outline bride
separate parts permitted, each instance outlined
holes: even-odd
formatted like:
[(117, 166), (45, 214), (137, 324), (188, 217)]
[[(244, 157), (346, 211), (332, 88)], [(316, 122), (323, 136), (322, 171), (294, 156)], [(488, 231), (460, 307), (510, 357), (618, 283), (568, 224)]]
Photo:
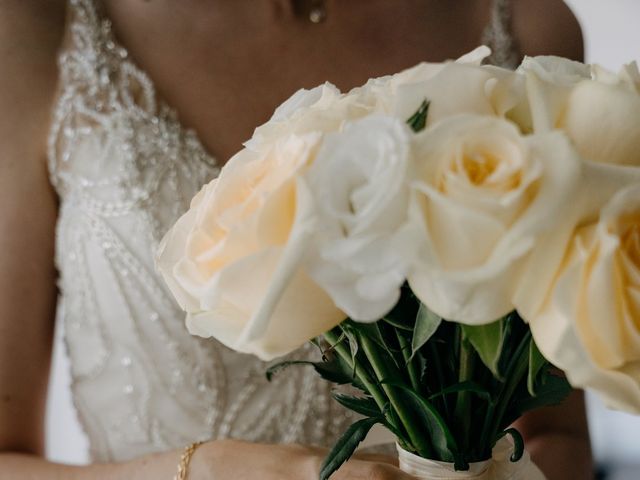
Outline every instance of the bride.
[[(456, 57), (484, 41), (493, 45), (495, 63), (516, 66), (522, 54), (556, 54), (579, 59), (582, 55), (581, 30), (561, 0), (456, 0), (352, 0), (184, 0), (171, 2), (158, 0), (3, 0), (0, 4), (0, 452), (0, 479), (169, 479), (176, 473), (182, 455), (191, 479), (315, 479), (326, 448), (352, 421), (330, 397), (330, 387), (306, 370), (291, 371), (269, 383), (264, 378), (265, 364), (188, 334), (179, 311), (153, 268), (153, 252), (161, 236), (186, 208), (192, 195), (209, 179), (283, 100), (300, 87), (311, 87), (328, 79), (344, 90), (425, 60), (438, 61)], [(43, 455), (43, 419), (55, 312), (65, 327), (75, 407), (91, 443), (92, 466), (70, 467), (46, 462)], [(550, 479), (589, 478), (590, 454), (582, 400), (577, 393), (566, 405), (527, 417), (519, 424), (534, 458)], [(335, 478), (407, 479), (387, 457), (370, 455), (348, 461)], [(295, 356), (306, 357), (313, 353), (303, 348)]]

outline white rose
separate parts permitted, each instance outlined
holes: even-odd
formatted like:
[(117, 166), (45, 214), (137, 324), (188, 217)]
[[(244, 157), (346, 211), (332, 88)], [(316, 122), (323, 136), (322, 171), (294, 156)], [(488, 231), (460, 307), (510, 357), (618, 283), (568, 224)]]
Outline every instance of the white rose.
[(430, 102), (427, 125), (432, 125), (447, 117), (459, 114), (474, 114), (504, 117), (525, 101), (524, 77), (509, 70), (487, 65), (480, 66), (452, 62), (447, 64), (429, 80), (399, 86), (393, 113), (401, 118), (409, 118), (424, 99)]
[(519, 69), (527, 75), (527, 88), (535, 131), (542, 132), (557, 128), (565, 131), (583, 157), (589, 160), (606, 163), (640, 165), (640, 74), (636, 63), (625, 66), (617, 76), (598, 66), (591, 67), (557, 57), (527, 58)]
[[(574, 386), (596, 389), (610, 407), (640, 414), (640, 182), (618, 192), (602, 210), (598, 218), (575, 229), (565, 257), (558, 269), (551, 292), (542, 310), (528, 319), (537, 344), (546, 358), (565, 371), (568, 378)], [(630, 173), (638, 179), (638, 172)]]
[(335, 86), (328, 82), (310, 90), (302, 89), (293, 94), (290, 98), (277, 108), (270, 120), (255, 129), (252, 138), (244, 143), (246, 147), (253, 150), (259, 150), (268, 147), (271, 143), (284, 136), (293, 134), (300, 135), (314, 132), (325, 133), (339, 130), (344, 122), (362, 117), (372, 112), (372, 108), (359, 102), (355, 97), (343, 95)]
[(338, 306), (353, 319), (363, 321), (375, 321), (390, 311), (397, 302), (416, 247), (416, 237), (408, 223), (407, 212), (409, 193), (408, 182), (412, 171), (411, 154), (411, 141), (414, 134), (404, 122), (390, 117), (372, 116), (349, 125), (341, 133), (328, 134), (314, 164), (305, 176), (317, 205), (319, 237), (316, 246), (316, 254), (309, 263), (309, 272), (313, 279), (328, 292)]
[(579, 185), (582, 161), (563, 135), (559, 133), (524, 137), (511, 122), (492, 117), (461, 115), (447, 119), (418, 135), (416, 158), (420, 169), (415, 183), (410, 215), (421, 227), (423, 247), (409, 282), (414, 293), (431, 309), (444, 318), (470, 324), (488, 323), (513, 310), (512, 296), (522, 276), (522, 270), (530, 253), (541, 236), (550, 231), (563, 228), (561, 222)]
[[(351, 91), (346, 96), (356, 98), (356, 103), (374, 111), (393, 115), (404, 121), (414, 114), (424, 100), (430, 101), (428, 123), (432, 124), (448, 116), (463, 113), (473, 113), (490, 115), (505, 116), (519, 108), (526, 108), (526, 99), (523, 76), (502, 68), (480, 64), (491, 52), (488, 47), (482, 46), (454, 61), (439, 63), (421, 63), (409, 69), (393, 75), (369, 80), (366, 84)], [(519, 112), (518, 116), (528, 122), (528, 112)]]
[(299, 180), (300, 174), (314, 158), (321, 136), (317, 134), (300, 136), (287, 136), (275, 142), (261, 153), (244, 150), (232, 158), (222, 171), (220, 177), (204, 187), (194, 199), (190, 209), (167, 234), (161, 243), (157, 257), (157, 265), (178, 302), (187, 313), (187, 327), (192, 334), (207, 337), (214, 337), (229, 347), (242, 352), (255, 354), (265, 360), (288, 353), (312, 338), (337, 325), (345, 316), (301, 268), (306, 250), (315, 228), (310, 197)]
[(525, 320), (537, 316), (547, 298), (574, 232), (575, 228), (598, 217), (601, 208), (621, 189), (640, 181), (640, 169), (635, 167), (610, 165), (587, 161), (583, 161), (580, 174), (580, 187), (570, 200), (571, 207), (565, 210), (559, 226), (550, 230), (538, 240), (535, 250), (531, 252), (526, 269), (526, 275), (523, 275), (513, 296), (514, 306)]

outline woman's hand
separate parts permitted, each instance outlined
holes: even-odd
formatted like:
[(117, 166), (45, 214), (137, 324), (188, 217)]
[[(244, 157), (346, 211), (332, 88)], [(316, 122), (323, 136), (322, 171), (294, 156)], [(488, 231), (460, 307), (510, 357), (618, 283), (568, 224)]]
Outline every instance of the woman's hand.
[[(193, 480), (318, 480), (321, 465), (327, 453), (326, 450), (296, 445), (265, 445), (232, 440), (209, 442), (199, 447), (192, 459), (189, 478)], [(414, 478), (402, 472), (394, 464), (395, 458), (375, 455), (364, 455), (355, 457), (347, 462), (332, 476), (331, 480), (411, 480)]]

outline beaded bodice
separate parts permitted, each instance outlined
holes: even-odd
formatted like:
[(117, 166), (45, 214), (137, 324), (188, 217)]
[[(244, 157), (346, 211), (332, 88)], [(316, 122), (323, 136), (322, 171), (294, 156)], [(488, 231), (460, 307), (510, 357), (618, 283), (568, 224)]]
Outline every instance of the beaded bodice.
[[(194, 132), (182, 127), (173, 110), (159, 99), (149, 78), (140, 70), (114, 38), (109, 21), (101, 17), (94, 0), (68, 0), (71, 13), (68, 42), (60, 56), (60, 90), (49, 140), (49, 172), (60, 199), (56, 252), (60, 290), (59, 311), (64, 320), (66, 346), (71, 365), (73, 399), (90, 444), (93, 461), (119, 461), (205, 439), (231, 437), (266, 442), (290, 442), (329, 445), (353, 419), (330, 397), (331, 386), (307, 369), (292, 369), (268, 383), (264, 375), (267, 365), (252, 357), (233, 352), (214, 341), (191, 337), (184, 326), (183, 315), (154, 269), (153, 254), (161, 236), (188, 207), (189, 201), (201, 186), (219, 173), (215, 159), (207, 154)], [(297, 358), (316, 356), (314, 350), (306, 347), (293, 355)]]
[[(60, 294), (60, 312), (64, 319), (65, 339), (71, 365), (73, 399), (90, 444), (93, 461), (122, 460), (204, 439), (231, 437), (267, 442), (291, 442), (326, 445), (345, 429), (350, 419), (330, 397), (331, 386), (307, 369), (292, 369), (268, 382), (265, 377), (266, 365), (252, 356), (235, 353), (212, 340), (202, 340), (187, 334), (182, 313), (154, 269), (153, 254), (161, 237), (185, 210), (198, 189), (218, 173), (218, 167), (192, 132), (181, 127), (174, 112), (156, 97), (152, 83), (114, 40), (108, 20), (100, 18), (92, 0), (70, 0), (73, 17), (69, 41), (60, 58), (61, 88), (49, 141), (49, 163), (51, 179), (60, 197), (56, 247)], [(303, 348), (295, 357), (317, 355), (311, 348)]]

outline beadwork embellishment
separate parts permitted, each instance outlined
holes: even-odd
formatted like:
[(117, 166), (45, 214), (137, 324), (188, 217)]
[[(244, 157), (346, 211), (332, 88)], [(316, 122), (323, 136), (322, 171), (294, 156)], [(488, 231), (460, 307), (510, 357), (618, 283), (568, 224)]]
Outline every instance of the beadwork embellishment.
[[(302, 369), (266, 382), (266, 365), (255, 358), (235, 353), (214, 341), (192, 337), (185, 328), (183, 315), (154, 269), (153, 253), (163, 235), (188, 206), (190, 200), (203, 184), (220, 173), (215, 159), (207, 153), (194, 132), (183, 128), (175, 112), (159, 98), (151, 81), (114, 37), (111, 24), (101, 13), (97, 0), (70, 0), (70, 40), (60, 57), (60, 89), (49, 139), (49, 167), (51, 180), (60, 198), (55, 260), (60, 273), (60, 310), (65, 326), (65, 340), (71, 363), (73, 400), (91, 445), (91, 455), (94, 461), (120, 461), (145, 454), (178, 447), (192, 441), (231, 436), (260, 442), (298, 442), (308, 444), (329, 444), (349, 423), (349, 418), (331, 398), (330, 388), (310, 371)], [(318, 355), (311, 347), (305, 347), (292, 358), (309, 359)]]

